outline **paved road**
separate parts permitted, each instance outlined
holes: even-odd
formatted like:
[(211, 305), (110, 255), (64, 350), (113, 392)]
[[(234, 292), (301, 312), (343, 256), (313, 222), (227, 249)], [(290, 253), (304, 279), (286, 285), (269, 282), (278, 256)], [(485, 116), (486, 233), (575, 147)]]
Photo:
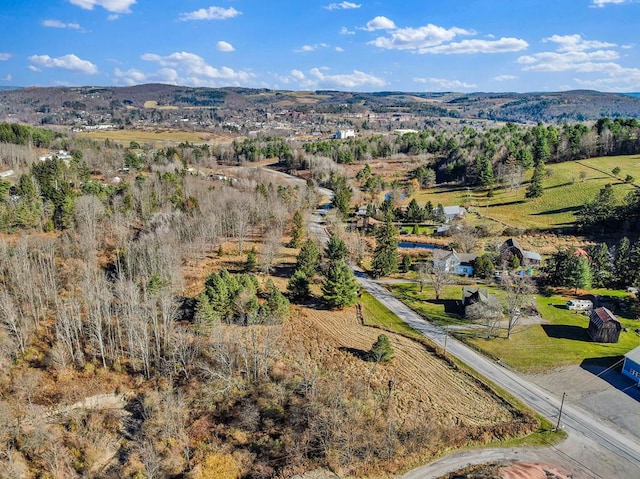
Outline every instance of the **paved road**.
[[(636, 439), (606, 424), (596, 415), (564, 403), (560, 426), (571, 435), (566, 444), (546, 449), (534, 451), (530, 449), (521, 450), (513, 449), (472, 452), (452, 456), (447, 467), (455, 469), (468, 463), (482, 463), (488, 460), (507, 459), (517, 456), (523, 459), (527, 457), (545, 455), (554, 456), (557, 460), (569, 465), (583, 477), (608, 479), (623, 478), (640, 478), (640, 444)], [(444, 348), (446, 343), (446, 352), (460, 360), (523, 402), (553, 423), (557, 422), (561, 400), (524, 379), (500, 364), (486, 358), (452, 337), (447, 337), (445, 330), (424, 320), (420, 316), (397, 299), (386, 289), (362, 272), (356, 272), (360, 285), (412, 327), (423, 334), (438, 346)], [(311, 230), (323, 243), (328, 238), (322, 222), (328, 207), (327, 202), (311, 217)], [(448, 472), (437, 469), (442, 461), (437, 462), (406, 474), (405, 479), (424, 479), (441, 475)], [(329, 200), (333, 192), (325, 190), (320, 192)], [(282, 176), (293, 178), (288, 175), (276, 173)]]
[[(358, 273), (358, 279), (362, 287), (393, 311), (404, 321), (439, 346), (444, 348), (446, 338), (446, 353), (454, 356), (511, 394), (554, 423), (557, 421), (561, 400), (520, 377), (512, 371), (493, 361), (486, 358), (452, 337), (446, 337), (446, 333), (443, 329), (424, 320), (379, 284), (369, 278), (363, 273)], [(597, 454), (598, 446), (605, 450), (605, 454), (612, 462), (619, 461), (619, 467), (614, 464), (602, 464), (601, 472), (597, 472), (597, 467), (590, 464), (589, 458), (570, 456), (559, 446), (555, 448), (564, 459), (589, 477), (601, 477), (606, 478), (617, 477), (640, 478), (640, 445), (635, 438), (628, 436), (604, 423), (594, 415), (565, 403), (561, 420), (562, 427), (572, 436), (573, 443), (565, 447), (573, 453), (577, 450), (584, 449), (586, 454)], [(474, 454), (484, 462), (489, 455), (484, 450)], [(417, 475), (413, 473), (404, 477), (413, 479), (439, 476)], [(611, 466), (615, 466), (623, 475), (610, 476)], [(509, 449), (503, 454), (508, 457)]]

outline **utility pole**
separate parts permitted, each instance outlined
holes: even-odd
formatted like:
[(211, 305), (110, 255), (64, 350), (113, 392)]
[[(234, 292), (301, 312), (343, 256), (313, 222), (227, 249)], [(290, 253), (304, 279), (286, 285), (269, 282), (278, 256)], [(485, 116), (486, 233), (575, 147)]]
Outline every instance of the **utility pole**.
[(564, 391), (563, 394), (559, 411), (559, 414), (557, 423), (556, 427), (556, 431), (558, 431), (560, 427), (560, 423), (562, 415), (563, 407), (564, 402), (566, 394)]

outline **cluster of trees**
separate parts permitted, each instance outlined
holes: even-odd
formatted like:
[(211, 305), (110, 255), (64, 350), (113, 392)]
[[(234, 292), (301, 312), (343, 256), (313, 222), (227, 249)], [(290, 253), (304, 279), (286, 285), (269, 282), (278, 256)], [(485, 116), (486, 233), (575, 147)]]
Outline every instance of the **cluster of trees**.
[[(469, 186), (489, 187), (499, 184), (505, 186), (519, 186), (524, 172), (534, 166), (543, 171), (544, 163), (554, 163), (599, 156), (630, 154), (640, 151), (640, 123), (636, 119), (606, 118), (591, 126), (580, 123), (559, 126), (539, 124), (533, 127), (508, 123), (503, 127), (480, 131), (467, 126), (458, 131), (427, 130), (402, 134), (394, 138), (375, 136), (354, 139), (321, 141), (304, 144), (304, 151), (308, 154), (326, 156), (339, 163), (349, 163), (389, 157), (398, 154), (423, 157), (425, 162), (410, 173), (410, 178), (416, 178), (421, 186), (428, 186), (436, 182), (458, 181)], [(535, 186), (529, 197), (536, 197), (540, 192)]]
[(63, 134), (54, 132), (51, 130), (12, 123), (3, 123), (0, 123), (0, 143), (5, 143), (17, 145), (26, 145), (41, 148), (46, 148), (50, 147), (55, 139), (64, 138)]
[(545, 271), (550, 285), (577, 288), (588, 288), (592, 286), (600, 288), (624, 288), (630, 286), (640, 286), (640, 240), (631, 243), (627, 237), (623, 237), (617, 244), (610, 248), (606, 243), (598, 243), (583, 249), (578, 248), (557, 250), (546, 262)]
[(608, 184), (603, 187), (592, 201), (584, 204), (576, 214), (576, 223), (578, 228), (586, 232), (595, 233), (604, 233), (611, 229), (612, 231), (635, 232), (640, 231), (640, 190), (634, 189), (626, 195), (621, 204), (618, 203), (615, 197), (612, 185)]
[(267, 137), (265, 138), (252, 139), (246, 138), (241, 141), (234, 140), (231, 146), (233, 155), (231, 161), (235, 163), (253, 162), (269, 158), (276, 158), (282, 161), (291, 162), (295, 156), (291, 145), (281, 138), (275, 137)]
[[(255, 324), (278, 324), (289, 315), (289, 302), (270, 279), (262, 289), (257, 278), (254, 274), (231, 274), (224, 269), (218, 272), (212, 272), (205, 281), (205, 289), (197, 298), (195, 317), (196, 322), (202, 323), (206, 326), (222, 321), (244, 325)], [(258, 298), (262, 296), (262, 301)]]
[(320, 250), (315, 242), (309, 238), (302, 246), (298, 255), (295, 270), (288, 283), (288, 290), (293, 300), (302, 301), (310, 296), (310, 285), (319, 272), (323, 272), (322, 290), (323, 298), (331, 308), (340, 309), (354, 305), (357, 300), (359, 288), (352, 269), (348, 263), (349, 252), (344, 240), (333, 233), (330, 237), (324, 250), (324, 265), (321, 257)]

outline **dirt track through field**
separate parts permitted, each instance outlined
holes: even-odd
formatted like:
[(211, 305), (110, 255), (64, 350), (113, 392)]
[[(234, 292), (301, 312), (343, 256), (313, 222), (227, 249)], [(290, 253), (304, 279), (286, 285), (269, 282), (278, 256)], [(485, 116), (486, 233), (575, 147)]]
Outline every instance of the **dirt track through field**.
[[(385, 333), (391, 340), (396, 356), (390, 365), (380, 365), (393, 380), (397, 394), (398, 403), (403, 409), (419, 411), (431, 420), (444, 425), (469, 426), (482, 426), (511, 421), (514, 417), (510, 407), (471, 376), (451, 366), (430, 352), (420, 343), (392, 333)], [(346, 351), (368, 351), (382, 331), (376, 328), (363, 326), (358, 322), (354, 308), (343, 311), (328, 311), (303, 309), (300, 319), (314, 327), (331, 344)]]

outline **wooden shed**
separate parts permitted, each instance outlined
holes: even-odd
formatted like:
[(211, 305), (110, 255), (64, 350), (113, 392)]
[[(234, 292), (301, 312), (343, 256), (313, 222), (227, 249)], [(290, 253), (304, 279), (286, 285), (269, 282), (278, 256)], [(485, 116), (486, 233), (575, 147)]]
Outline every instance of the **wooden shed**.
[(592, 340), (599, 343), (617, 343), (622, 328), (620, 323), (615, 317), (613, 313), (606, 308), (600, 307), (593, 310), (590, 315), (590, 319), (588, 329), (587, 331)]

